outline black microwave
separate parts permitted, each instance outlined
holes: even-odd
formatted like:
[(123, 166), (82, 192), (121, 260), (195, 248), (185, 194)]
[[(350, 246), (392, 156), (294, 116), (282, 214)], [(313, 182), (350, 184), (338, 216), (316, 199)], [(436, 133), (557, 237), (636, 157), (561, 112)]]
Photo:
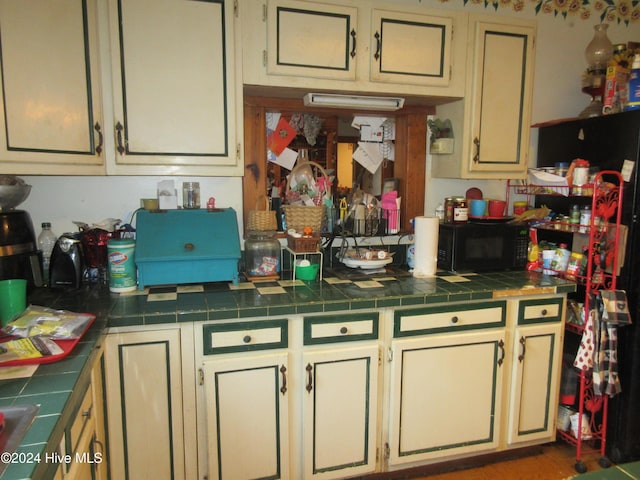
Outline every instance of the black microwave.
[(529, 237), (528, 226), (523, 224), (470, 222), (457, 224), (439, 224), (439, 235), (437, 264), (438, 268), (453, 272), (480, 272), (519, 269), (526, 267)]

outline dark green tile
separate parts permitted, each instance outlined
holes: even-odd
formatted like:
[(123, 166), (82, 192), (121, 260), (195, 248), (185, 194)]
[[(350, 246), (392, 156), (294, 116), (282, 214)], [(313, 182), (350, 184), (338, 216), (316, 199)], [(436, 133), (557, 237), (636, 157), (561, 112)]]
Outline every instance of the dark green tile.
[(239, 309), (238, 313), (240, 318), (258, 317), (267, 316), (268, 312), (268, 308), (266, 307), (247, 308)]
[(324, 311), (324, 303), (316, 302), (312, 302), (307, 304), (301, 304), (296, 306), (296, 311), (301, 314), (306, 313), (315, 313)]
[(489, 299), (493, 298), (493, 291), (486, 291), (482, 292), (473, 292), (470, 297), (474, 300), (478, 300)]
[(455, 302), (466, 301), (471, 300), (471, 293), (469, 292), (462, 292), (458, 293), (454, 293), (450, 294), (449, 299), (450, 302)]
[(417, 295), (413, 296), (401, 297), (401, 304), (402, 306), (411, 305), (421, 305), (425, 303), (425, 295)]
[(65, 373), (61, 374), (36, 376), (32, 377), (23, 390), (21, 395), (31, 395), (72, 390), (77, 380), (78, 376), (77, 371), (72, 373)]
[(324, 304), (324, 312), (338, 311), (345, 310), (349, 310), (350, 305), (349, 302), (345, 301), (340, 301), (336, 302), (328, 302)]
[(275, 306), (271, 306), (268, 308), (269, 316), (288, 315), (292, 315), (296, 313), (296, 309), (294, 305), (277, 305)]
[(144, 324), (149, 325), (169, 323), (177, 323), (177, 315), (175, 311), (173, 313), (159, 314), (145, 314), (144, 319)]
[(144, 325), (144, 317), (141, 315), (134, 315), (136, 316), (124, 317), (112, 317), (109, 319), (108, 326), (111, 327), (116, 327), (137, 326)]
[(449, 296), (445, 294), (439, 293), (441, 294), (426, 295), (425, 298), (425, 303), (438, 303), (447, 302), (449, 298)]
[(21, 443), (23, 445), (43, 444), (47, 442), (54, 428), (60, 417), (60, 414), (56, 414), (41, 416), (39, 413), (34, 420), (31, 426), (25, 435)]
[(43, 364), (39, 366), (34, 375), (35, 376), (57, 374), (75, 372), (80, 372), (86, 363), (87, 359), (87, 355), (76, 355), (75, 352), (63, 359), (49, 364)]
[[(37, 462), (21, 462), (11, 463), (4, 472), (2, 476), (3, 479), (31, 479), (33, 470), (37, 467)], [(43, 444), (36, 444), (34, 445), (21, 445), (16, 451), (17, 453), (22, 454), (27, 458), (36, 459), (38, 454), (42, 454)], [(41, 456), (41, 462), (44, 461)]]
[(25, 378), (20, 378), (18, 379), (0, 380), (0, 398), (13, 398), (19, 395), (23, 390), (28, 383), (29, 379)]
[(361, 301), (352, 301), (351, 304), (351, 309), (364, 309), (375, 308), (375, 300), (363, 300)]
[(379, 308), (386, 307), (398, 306), (401, 304), (401, 300), (398, 296), (397, 298), (389, 298), (381, 299), (377, 301), (377, 305)]
[(22, 403), (35, 404), (40, 405), (37, 414), (39, 416), (53, 415), (60, 414), (71, 394), (70, 390), (62, 392), (58, 392), (21, 396), (19, 401)]
[(235, 309), (221, 310), (210, 310), (208, 313), (208, 320), (219, 320), (232, 319), (239, 318), (239, 311), (236, 307)]

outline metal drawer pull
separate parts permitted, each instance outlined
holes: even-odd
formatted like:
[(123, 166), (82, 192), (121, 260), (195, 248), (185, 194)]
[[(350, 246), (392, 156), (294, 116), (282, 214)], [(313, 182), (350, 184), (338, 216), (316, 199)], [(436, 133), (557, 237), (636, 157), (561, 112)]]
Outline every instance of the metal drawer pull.
[(252, 339), (251, 336), (247, 335), (243, 337), (243, 342), (246, 344), (250, 343)]
[(118, 121), (115, 127), (116, 133), (116, 138), (117, 150), (120, 155), (124, 155), (124, 154), (126, 150), (124, 146), (122, 133), (124, 129), (123, 125)]
[(459, 319), (459, 317), (457, 316), (453, 316), (451, 319), (451, 323), (456, 324), (458, 323)]
[(352, 52), (351, 50), (350, 55), (353, 59), (356, 55), (356, 33), (355, 29), (352, 29), (350, 33), (353, 42), (352, 45)]
[(184, 249), (187, 251), (193, 251), (195, 248), (194, 244), (189, 242), (184, 245)]
[(543, 316), (546, 316), (548, 314), (548, 310), (547, 309), (543, 309), (541, 312), (542, 317)]
[(287, 390), (286, 368), (283, 364), (280, 369), (280, 370), (282, 377), (282, 388), (281, 386), (280, 391), (283, 395), (285, 394)]
[(377, 60), (380, 58), (381, 46), (381, 37), (379, 33), (377, 31), (374, 36), (374, 37), (376, 40), (376, 51), (374, 55), (375, 60)]
[(475, 152), (473, 156), (473, 160), (474, 164), (479, 162), (480, 150), (480, 140), (478, 137), (474, 137), (473, 143), (475, 147)]
[(100, 125), (97, 121), (94, 126), (95, 131), (98, 133), (98, 144), (95, 149), (96, 152), (99, 156), (102, 152), (103, 142), (103, 135), (102, 130)]
[(519, 362), (522, 362), (524, 359), (526, 351), (526, 340), (524, 336), (520, 338), (519, 343), (521, 344), (522, 348), (521, 353), (518, 357)]
[(348, 331), (347, 327), (343, 326), (342, 328), (341, 326), (340, 333), (342, 334), (346, 334)]
[(504, 341), (501, 339), (498, 343), (498, 347), (500, 348), (501, 352), (501, 356), (498, 360), (497, 362), (500, 367), (504, 361), (505, 356)]
[(305, 387), (308, 393), (310, 393), (313, 388), (312, 383), (313, 383), (313, 379), (312, 372), (313, 368), (310, 363), (306, 366), (306, 370), (308, 374), (308, 381), (306, 387)]

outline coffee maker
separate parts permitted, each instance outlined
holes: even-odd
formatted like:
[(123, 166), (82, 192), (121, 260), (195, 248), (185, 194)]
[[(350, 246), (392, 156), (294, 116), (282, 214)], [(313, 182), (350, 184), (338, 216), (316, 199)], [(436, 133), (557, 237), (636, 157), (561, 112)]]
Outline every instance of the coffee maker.
[(29, 291), (36, 287), (43, 286), (42, 261), (41, 253), (38, 249), (36, 238), (31, 218), (28, 212), (20, 210), (0, 211), (0, 280), (22, 278), (27, 280), (27, 287)]

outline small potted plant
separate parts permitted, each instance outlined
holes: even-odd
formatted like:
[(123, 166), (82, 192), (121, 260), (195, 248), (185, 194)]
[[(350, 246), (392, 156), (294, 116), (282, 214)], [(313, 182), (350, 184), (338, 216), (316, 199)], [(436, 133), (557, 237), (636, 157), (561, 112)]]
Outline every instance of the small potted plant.
[(430, 152), (433, 154), (438, 154), (453, 153), (453, 147), (454, 143), (452, 126), (450, 119), (443, 120), (436, 118), (428, 119), (427, 123), (430, 131)]

